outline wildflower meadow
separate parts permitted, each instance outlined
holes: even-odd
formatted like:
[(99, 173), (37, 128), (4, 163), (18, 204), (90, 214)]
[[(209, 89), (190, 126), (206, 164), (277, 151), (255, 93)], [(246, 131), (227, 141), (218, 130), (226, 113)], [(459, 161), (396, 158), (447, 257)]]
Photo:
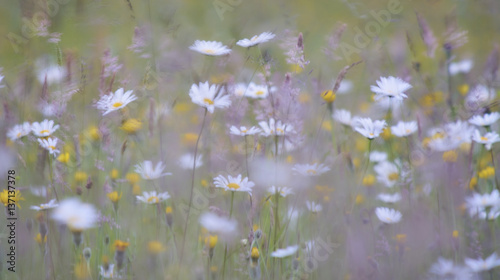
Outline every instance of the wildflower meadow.
[(0, 279), (57, 280), (80, 279), (346, 279), (500, 279), (500, 177), (495, 168), (500, 164), (500, 50), (500, 1), (490, 0), (261, 1), (225, 0), (194, 1), (126, 0), (3, 0), (0, 9), (0, 175), (0, 203)]

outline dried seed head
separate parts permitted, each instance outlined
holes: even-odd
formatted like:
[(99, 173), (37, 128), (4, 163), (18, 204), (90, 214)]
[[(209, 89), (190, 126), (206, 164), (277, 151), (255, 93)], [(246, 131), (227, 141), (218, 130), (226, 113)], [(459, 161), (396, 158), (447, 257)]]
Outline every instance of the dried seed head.
[(303, 34), (301, 33), (299, 33), (297, 44), (297, 47), (302, 50), (303, 50)]
[(93, 183), (90, 176), (87, 178), (87, 183), (85, 187), (86, 187), (86, 189), (90, 190), (92, 187)]
[(83, 255), (86, 261), (89, 262), (89, 261), (91, 257), (91, 249), (88, 247), (86, 247), (83, 251)]

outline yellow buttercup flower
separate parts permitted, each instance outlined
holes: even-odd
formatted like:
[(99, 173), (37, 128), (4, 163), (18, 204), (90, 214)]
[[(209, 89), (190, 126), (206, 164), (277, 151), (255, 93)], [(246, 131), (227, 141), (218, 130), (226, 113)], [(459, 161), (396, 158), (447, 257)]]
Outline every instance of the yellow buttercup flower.
[(358, 205), (362, 204), (365, 200), (364, 196), (360, 194), (358, 194), (355, 199), (355, 204)]
[(392, 135), (390, 127), (385, 127), (380, 135), (384, 140), (388, 140)]
[(115, 240), (114, 244), (113, 245), (116, 250), (121, 252), (125, 251), (128, 246), (129, 246), (129, 242), (125, 242), (120, 240)]
[(133, 185), (134, 184), (138, 183), (140, 179), (140, 175), (136, 173), (127, 173), (126, 175), (126, 179), (129, 183)]
[(75, 171), (74, 178), (76, 182), (79, 182), (86, 182), (86, 181), (88, 177), (88, 176), (85, 172), (81, 171), (77, 171), (76, 173)]
[(185, 133), (182, 137), (182, 143), (189, 146), (194, 145), (195, 145), (198, 138), (198, 134), (194, 133)]
[(91, 140), (96, 141), (100, 140), (102, 136), (100, 131), (99, 131), (98, 127), (94, 126), (90, 126), (87, 130), (87, 134)]
[(133, 134), (135, 133), (142, 128), (142, 122), (139, 121), (139, 120), (132, 118), (130, 118), (125, 121), (120, 128), (121, 129), (127, 133), (129, 134)]
[(468, 93), (470, 88), (468, 84), (463, 84), (458, 87), (458, 89), (459, 93), (463, 96), (464, 96)]
[(289, 68), (290, 68), (291, 71), (298, 74), (302, 72), (303, 70), (302, 66), (301, 68), (300, 65), (296, 64), (291, 64)]
[(165, 251), (165, 249), (162, 243), (158, 241), (152, 241), (148, 243), (148, 252), (152, 254), (156, 255), (164, 251)]
[(261, 256), (260, 255), (259, 251), (257, 247), (253, 247), (251, 253), (251, 258), (253, 259), (257, 259)]
[(330, 103), (334, 102), (336, 98), (336, 94), (332, 91), (334, 90), (325, 90), (321, 95), (324, 101), (328, 103)]
[(451, 150), (443, 153), (442, 157), (443, 161), (448, 162), (456, 162), (457, 160), (457, 156), (458, 156), (456, 151), (452, 150)]
[(0, 202), (6, 207), (7, 207), (9, 203), (9, 199), (12, 201), (20, 208), (19, 201), (24, 200), (26, 200), (22, 196), (19, 190), (13, 191), (9, 194), (9, 190), (5, 189), (0, 193)]
[(132, 191), (133, 195), (140, 195), (141, 193), (141, 189), (139, 185), (138, 184), (134, 184), (132, 188)]
[(477, 186), (478, 181), (477, 177), (472, 177), (469, 183), (469, 189), (472, 190)]
[(209, 236), (205, 238), (205, 244), (209, 249), (213, 249), (216, 245), (218, 241), (218, 236), (216, 235), (209, 235)]
[[(41, 233), (38, 233), (34, 239), (38, 244), (42, 244), (42, 238)], [(47, 235), (45, 235), (43, 241), (43, 243), (46, 243), (47, 241)]]
[(119, 175), (119, 171), (116, 169), (112, 169), (110, 173), (110, 178), (114, 180), (118, 179)]
[(68, 163), (70, 159), (70, 155), (67, 151), (66, 153), (61, 153), (57, 158), (58, 161), (62, 163)]
[(376, 180), (375, 176), (371, 174), (366, 175), (363, 179), (362, 184), (365, 186), (370, 186), (374, 185), (374, 184)]
[(322, 129), (326, 131), (332, 131), (332, 123), (329, 121), (324, 121), (322, 124)]
[(82, 261), (84, 260), (79, 260), (74, 266), (74, 274), (77, 279), (87, 279), (89, 275), (89, 273), (86, 262)]
[(120, 191), (119, 195), (117, 191), (113, 191), (113, 192), (107, 194), (107, 196), (113, 203), (117, 203), (121, 198), (122, 197), (122, 193)]
[(489, 166), (480, 171), (478, 175), (480, 179), (487, 179), (494, 176), (495, 174), (495, 169), (493, 167)]

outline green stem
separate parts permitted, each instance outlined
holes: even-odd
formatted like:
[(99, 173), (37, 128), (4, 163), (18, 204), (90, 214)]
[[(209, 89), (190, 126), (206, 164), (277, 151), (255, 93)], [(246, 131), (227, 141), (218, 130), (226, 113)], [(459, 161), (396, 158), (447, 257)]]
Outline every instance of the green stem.
[(49, 175), (51, 186), (57, 201), (59, 201), (59, 199), (56, 190), (53, 180), (53, 174), (52, 161), (52, 157), (49, 153), (48, 157), (49, 167)]
[[(224, 278), (225, 276), (226, 258), (227, 256), (227, 245), (226, 243), (225, 248), (223, 262), (222, 275), (222, 279), (226, 279)], [(229, 218), (233, 217), (232, 216), (233, 209), (234, 195), (234, 191), (232, 191), (231, 194), (231, 200), (230, 209)]]
[(181, 252), (179, 262), (179, 270), (182, 263), (184, 254), (185, 242), (187, 238), (187, 230), (192, 203), (195, 177), (196, 165), (196, 161), (198, 150), (199, 143), (203, 130), (205, 126), (207, 113), (208, 111), (209, 110), (205, 109), (202, 125), (201, 129), (196, 142), (194, 156), (193, 167), (190, 194), (186, 220), (184, 227), (183, 234), (184, 232), (184, 237), (181, 248)]

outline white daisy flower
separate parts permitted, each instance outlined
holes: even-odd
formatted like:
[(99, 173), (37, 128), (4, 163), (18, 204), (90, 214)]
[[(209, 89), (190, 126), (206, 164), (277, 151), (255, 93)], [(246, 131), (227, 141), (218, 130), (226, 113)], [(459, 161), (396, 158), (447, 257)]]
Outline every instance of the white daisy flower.
[(42, 204), (39, 206), (30, 206), (30, 210), (31, 209), (38, 211), (51, 209), (56, 207), (60, 205), (56, 202), (56, 199), (53, 199), (48, 202), (49, 203), (43, 204)]
[(155, 167), (153, 167), (153, 163), (150, 161), (144, 161), (143, 163), (135, 165), (135, 172), (141, 174), (142, 178), (146, 180), (154, 180), (164, 176), (171, 175), (173, 174), (171, 173), (162, 173), (165, 168), (165, 166), (162, 161), (158, 162)]
[(322, 205), (313, 201), (306, 201), (306, 205), (307, 209), (313, 213), (317, 213), (322, 211)]
[(266, 98), (269, 94), (269, 92), (267, 86), (263, 85), (259, 85), (252, 83), (249, 86), (246, 91), (245, 96), (248, 97), (256, 99), (262, 99)]
[(473, 110), (477, 109), (481, 106), (491, 101), (495, 98), (496, 92), (494, 89), (491, 89), (483, 85), (477, 85), (472, 89), (466, 97), (465, 100), (465, 105), (469, 108)]
[(239, 128), (238, 128), (235, 126), (231, 126), (230, 129), (230, 134), (242, 136), (258, 134), (262, 131), (258, 128), (254, 126), (248, 128), (244, 126), (242, 126)]
[(113, 278), (114, 276), (114, 264), (110, 264), (106, 266), (108, 267), (106, 268), (102, 266), (98, 267), (100, 268), (100, 274), (103, 278), (108, 279)]
[(281, 187), (271, 186), (268, 190), (269, 193), (272, 194), (276, 194), (277, 191), (282, 197), (285, 197), (289, 195), (294, 194), (294, 193), (292, 190), (292, 189), (285, 187)]
[(102, 96), (96, 104), (97, 109), (103, 111), (103, 116), (114, 111), (118, 110), (123, 108), (131, 102), (138, 98), (133, 94), (132, 95), (133, 90), (131, 90), (124, 92), (124, 88), (120, 88), (114, 92), (107, 95)]
[(473, 213), (474, 209), (470, 209), (469, 213), (471, 217), (473, 217), (477, 215), (478, 218), (484, 220), (496, 220), (500, 215), (500, 208), (499, 206), (495, 206), (495, 207), (488, 208), (484, 208), (480, 209), (480, 208), (477, 209), (477, 213)]
[(226, 108), (231, 105), (231, 101), (228, 95), (224, 95), (223, 90), (220, 86), (216, 85), (209, 85), (208, 81), (204, 83), (199, 83), (199, 85), (193, 84), (190, 89), (189, 94), (192, 100), (192, 102), (202, 107), (204, 107), (211, 113), (213, 113), (215, 108)]
[(367, 138), (371, 140), (379, 136), (380, 134), (386, 126), (387, 125), (385, 120), (377, 120), (373, 121), (372, 119), (368, 118), (355, 117), (352, 122), (352, 125), (353, 129)]
[(80, 232), (86, 229), (94, 227), (97, 221), (98, 217), (97, 212), (93, 205), (81, 202), (78, 198), (70, 198), (64, 200), (60, 202), (59, 206), (55, 208), (51, 216), (51, 218), (63, 224), (66, 224), (71, 231), (76, 232)]
[(484, 260), (480, 258), (479, 259), (475, 259), (465, 258), (464, 262), (471, 270), (477, 273), (477, 272), (488, 271), (498, 266), (500, 266), (500, 260), (498, 257), (496, 252), (494, 252), (494, 253)]
[(401, 200), (401, 195), (398, 193), (390, 194), (382, 193), (377, 196), (377, 199), (382, 201), (386, 203), (395, 203)]
[(48, 191), (47, 192), (47, 187), (43, 186), (41, 187), (30, 187), (30, 190), (33, 195), (40, 197), (47, 197)]
[(390, 208), (382, 207), (378, 207), (375, 209), (375, 213), (379, 220), (385, 223), (390, 224), (398, 223), (401, 219), (402, 218), (402, 214), (398, 211)]
[(338, 122), (342, 124), (347, 126), (351, 126), (352, 119), (350, 111), (343, 109), (336, 109), (332, 115), (332, 118)]
[(404, 81), (402, 79), (390, 76), (391, 77), (382, 77), (377, 82), (376, 80), (377, 86), (371, 86), (371, 91), (375, 93), (375, 101), (383, 97), (388, 97), (393, 98), (400, 101), (408, 97), (404, 92), (408, 90), (413, 87)]
[(22, 124), (16, 125), (10, 129), (9, 130), (7, 133), (8, 138), (9, 137), (11, 141), (15, 141), (27, 135), (31, 132), (31, 125), (29, 122), (25, 122)]
[(46, 139), (37, 139), (41, 147), (49, 151), (49, 153), (55, 155), (53, 156), (57, 156), (58, 152), (59, 153), (61, 152), (56, 148), (58, 140), (57, 138), (50, 138)]
[(137, 200), (141, 201), (148, 204), (157, 204), (162, 202), (165, 201), (170, 198), (170, 194), (169, 196), (168, 192), (158, 193), (156, 191), (152, 191), (150, 192), (143, 192), (143, 195), (141, 196), (136, 196)]
[(199, 221), (202, 226), (210, 232), (225, 235), (232, 234), (236, 233), (237, 229), (237, 221), (233, 219), (227, 219), (229, 218), (219, 216), (214, 213), (210, 212), (206, 212), (200, 216)]
[(256, 35), (254, 36), (250, 39), (244, 38), (246, 39), (239, 40), (236, 44), (242, 47), (247, 48), (263, 43), (264, 43), (274, 38), (275, 36), (276, 35), (270, 32), (264, 32), (259, 35)]
[(284, 258), (292, 255), (296, 253), (299, 247), (298, 245), (292, 245), (294, 246), (289, 246), (285, 248), (281, 249), (279, 249), (271, 253), (271, 256), (277, 258)]
[(490, 150), (493, 144), (497, 142), (500, 142), (500, 138), (498, 134), (495, 132), (488, 132), (483, 136), (481, 136), (480, 132), (477, 130), (475, 130), (473, 136), (472, 135), (472, 140), (478, 143), (485, 144), (486, 149), (489, 150)]
[(484, 114), (483, 116), (477, 115), (474, 116), (469, 119), (469, 123), (470, 123), (477, 126), (481, 126), (485, 127), (486, 126), (490, 126), (494, 123), (500, 119), (500, 113), (496, 112), (491, 112), (493, 113)]
[(468, 207), (470, 211), (476, 211), (476, 209), (480, 208), (495, 207), (499, 207), (500, 205), (500, 195), (499, 191), (495, 189), (490, 193), (481, 194), (477, 193), (473, 193), (472, 196), (468, 197), (465, 198), (467, 207)]
[(262, 130), (261, 135), (266, 136), (264, 137), (273, 136), (282, 136), (286, 134), (289, 134), (294, 132), (294, 130), (293, 126), (288, 124), (284, 124), (279, 120), (276, 122), (274, 118), (270, 118), (268, 122), (264, 121), (259, 122), (259, 126), (260, 126)]
[(40, 123), (36, 122), (35, 122), (31, 124), (31, 130), (35, 136), (40, 137), (45, 137), (49, 136), (56, 131), (59, 127), (59, 125), (54, 125), (54, 121), (45, 119), (45, 120)]
[(386, 161), (388, 157), (387, 153), (374, 150), (375, 151), (370, 152), (369, 159), (372, 162), (381, 162)]
[(235, 84), (232, 91), (235, 96), (241, 97), (245, 96), (247, 90), (249, 86), (250, 86), (254, 83), (249, 83), (251, 84), (247, 86), (247, 84), (243, 83), (237, 83), (239, 84)]
[(233, 177), (229, 174), (226, 179), (224, 176), (220, 175), (214, 178), (214, 183), (216, 187), (221, 188), (222, 188), (227, 191), (231, 191), (246, 192), (251, 195), (252, 195), (252, 188), (256, 185), (246, 177), (244, 179), (240, 173), (237, 177)]
[(471, 60), (463, 60), (463, 61), (451, 63), (449, 65), (449, 71), (451, 76), (455, 75), (459, 73), (467, 73), (472, 69), (473, 65), (473, 61)]
[(313, 163), (315, 164), (295, 164), (292, 170), (303, 176), (318, 176), (330, 170), (331, 169), (327, 166), (323, 164)]
[(382, 183), (387, 187), (393, 187), (395, 184), (399, 179), (399, 171), (397, 165), (387, 161), (383, 161), (374, 166), (374, 170), (377, 174), (377, 180)]
[(464, 121), (458, 120), (458, 121), (451, 123), (446, 124), (444, 128), (445, 130), (446, 135), (453, 139), (453, 141), (456, 141), (460, 143), (470, 143), (471, 141), (472, 135), (475, 129), (475, 128)]
[(348, 93), (353, 87), (353, 82), (349, 80), (345, 80), (344, 78), (340, 84), (340, 85), (336, 93), (342, 95)]
[(220, 56), (229, 54), (232, 51), (228, 47), (223, 45), (221, 42), (213, 41), (206, 41), (196, 40), (193, 45), (189, 47), (189, 49), (205, 55), (214, 56)]
[(181, 156), (178, 161), (178, 164), (181, 168), (186, 169), (193, 169), (193, 165), (195, 164), (195, 168), (201, 167), (203, 164), (202, 159), (202, 155), (197, 155), (196, 161), (196, 165), (194, 162), (194, 155), (190, 153), (188, 153)]
[(58, 65), (50, 65), (50, 66), (42, 68), (38, 71), (37, 75), (38, 81), (42, 84), (44, 84), (45, 80), (46, 78), (49, 85), (51, 84), (58, 83), (62, 81), (66, 75), (66, 71), (65, 67), (62, 67)]
[(445, 259), (441, 257), (439, 257), (438, 261), (432, 265), (429, 272), (436, 275), (445, 277), (446, 276), (451, 276), (455, 273), (456, 269), (455, 265), (452, 260)]
[(416, 121), (407, 122), (399, 121), (396, 126), (391, 126), (391, 133), (397, 137), (406, 137), (412, 134), (417, 131), (418, 127)]

